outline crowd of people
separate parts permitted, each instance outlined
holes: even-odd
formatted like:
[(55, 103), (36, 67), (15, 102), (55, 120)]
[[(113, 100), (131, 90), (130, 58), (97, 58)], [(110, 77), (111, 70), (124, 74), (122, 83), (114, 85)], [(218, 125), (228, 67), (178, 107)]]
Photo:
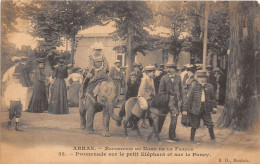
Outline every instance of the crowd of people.
[[(176, 64), (172, 62), (160, 65), (156, 64), (143, 67), (141, 63), (133, 63), (134, 71), (130, 73), (129, 78), (126, 80), (125, 71), (126, 67), (122, 67), (120, 61), (116, 60), (111, 68), (102, 52), (103, 47), (101, 43), (95, 43), (93, 47), (94, 54), (89, 56), (89, 67), (84, 70), (66, 63), (66, 61), (60, 56), (56, 57), (57, 64), (53, 68), (53, 72), (50, 77), (46, 77), (45, 70), (45, 61), (42, 57), (37, 59), (38, 67), (33, 71), (34, 79), (33, 83), (31, 79), (30, 73), (26, 67), (26, 57), (13, 57), (14, 66), (9, 69), (4, 75), (2, 81), (6, 85), (5, 95), (5, 103), (9, 108), (9, 121), (8, 126), (10, 129), (12, 120), (16, 117), (16, 130), (20, 130), (19, 125), (19, 120), (22, 110), (35, 113), (41, 113), (46, 111), (51, 114), (69, 114), (69, 106), (79, 106), (83, 97), (88, 96), (95, 101), (93, 90), (98, 83), (105, 80), (113, 80), (116, 88), (116, 96), (114, 100), (115, 107), (118, 107), (120, 95), (124, 95), (124, 102), (133, 97), (142, 97), (148, 104), (152, 97), (158, 94), (167, 94), (175, 98), (169, 104), (169, 111), (159, 118), (159, 132), (161, 130), (167, 114), (170, 113), (171, 119), (169, 130), (169, 140), (174, 141), (180, 140), (176, 136), (176, 132), (177, 118), (180, 113), (184, 116), (190, 115), (191, 137), (191, 141), (194, 141), (195, 133), (200, 124), (201, 119), (208, 128), (212, 140), (216, 140), (213, 129), (214, 125), (212, 121), (211, 114), (216, 112), (217, 98), (217, 94), (223, 87), (221, 81), (223, 74), (220, 70), (213, 70), (212, 66), (207, 66), (207, 70), (202, 70), (201, 65), (188, 64), (178, 69)], [(142, 114), (142, 127), (147, 128), (145, 121), (149, 116), (149, 112), (145, 111)], [(123, 102), (119, 115), (124, 116), (124, 104)], [(128, 126), (135, 130), (134, 125), (130, 122)], [(32, 96), (28, 96), (28, 92), (32, 87)]]

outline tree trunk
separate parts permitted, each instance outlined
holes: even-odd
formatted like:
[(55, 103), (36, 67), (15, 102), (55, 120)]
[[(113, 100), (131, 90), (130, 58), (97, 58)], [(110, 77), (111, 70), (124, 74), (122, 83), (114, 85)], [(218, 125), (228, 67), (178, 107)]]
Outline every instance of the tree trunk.
[(231, 39), (230, 44), (231, 49), (228, 58), (228, 76), (227, 82), (225, 106), (223, 112), (217, 122), (218, 126), (227, 128), (231, 128), (239, 130), (243, 130), (247, 129), (253, 125), (257, 119), (258, 115), (258, 107), (257, 103), (259, 99), (256, 92), (253, 91), (257, 88), (256, 79), (256, 65), (255, 61), (254, 38), (254, 27), (253, 29), (255, 14), (255, 2), (229, 2), (230, 16)]
[[(131, 22), (129, 22), (128, 29), (127, 47), (127, 51), (126, 64), (128, 67), (126, 69), (126, 79), (128, 79), (130, 74), (133, 70), (133, 64), (135, 60), (135, 54), (133, 54), (133, 32), (131, 26)], [(132, 3), (130, 0), (128, 3), (128, 7), (131, 11), (132, 7)]]
[(73, 66), (74, 64), (74, 57), (75, 49), (75, 45), (76, 41), (75, 40), (75, 36), (71, 38), (71, 52), (70, 61)]
[(129, 28), (128, 29), (127, 47), (127, 54), (126, 65), (128, 66), (126, 70), (126, 78), (127, 80), (130, 74), (133, 70), (133, 65), (135, 58), (135, 54), (133, 54), (133, 34), (131, 29)]

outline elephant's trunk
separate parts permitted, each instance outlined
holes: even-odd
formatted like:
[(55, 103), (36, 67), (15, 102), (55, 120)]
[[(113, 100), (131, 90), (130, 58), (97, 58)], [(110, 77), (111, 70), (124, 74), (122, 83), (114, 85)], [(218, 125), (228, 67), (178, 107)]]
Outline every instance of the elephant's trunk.
[(120, 121), (123, 119), (120, 117), (115, 115), (114, 110), (114, 106), (112, 105), (108, 105), (108, 108), (109, 114), (112, 118), (113, 119), (116, 121)]

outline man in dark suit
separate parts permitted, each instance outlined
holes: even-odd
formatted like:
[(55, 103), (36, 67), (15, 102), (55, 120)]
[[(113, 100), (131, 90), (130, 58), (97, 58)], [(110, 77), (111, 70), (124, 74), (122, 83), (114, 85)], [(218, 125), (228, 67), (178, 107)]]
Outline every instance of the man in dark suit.
[(211, 117), (211, 113), (209, 112), (216, 111), (217, 111), (216, 106), (216, 97), (214, 88), (211, 84), (207, 83), (207, 78), (206, 71), (202, 70), (198, 70), (196, 73), (196, 78), (198, 82), (193, 86), (189, 92), (189, 93), (183, 107), (183, 115), (187, 115), (188, 112), (191, 113), (191, 130), (190, 141), (193, 142), (195, 137), (196, 129), (198, 129), (200, 125), (200, 120), (202, 119), (204, 123), (208, 128), (209, 133), (212, 141), (214, 142), (215, 140), (214, 130), (213, 129), (214, 125)]
[(159, 122), (159, 131), (160, 133), (167, 114), (170, 112), (171, 114), (171, 121), (169, 129), (169, 140), (172, 141), (178, 141), (180, 140), (176, 138), (176, 130), (177, 120), (179, 113), (179, 102), (184, 102), (185, 97), (184, 90), (182, 84), (181, 78), (178, 74), (177, 76), (177, 70), (176, 72), (177, 66), (173, 63), (167, 63), (165, 66), (167, 73), (167, 74), (162, 77), (160, 81), (159, 88), (159, 94), (168, 94), (172, 97), (170, 102), (169, 103), (169, 110), (165, 110), (165, 111), (161, 117), (160, 115)]
[(208, 76), (207, 83), (211, 84), (214, 88), (215, 92), (217, 88), (217, 80), (215, 76), (214, 77), (213, 68), (211, 65), (207, 65), (206, 67), (208, 72)]

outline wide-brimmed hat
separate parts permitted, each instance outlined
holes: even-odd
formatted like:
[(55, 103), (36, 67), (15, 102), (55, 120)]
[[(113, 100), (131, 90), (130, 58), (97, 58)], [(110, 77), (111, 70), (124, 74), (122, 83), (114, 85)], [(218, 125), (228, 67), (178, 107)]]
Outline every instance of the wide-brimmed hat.
[(13, 56), (11, 60), (13, 61), (11, 62), (16, 62), (20, 60), (22, 58), (15, 56), (14, 57)]
[(165, 64), (165, 67), (172, 68), (177, 68), (177, 65), (176, 64), (172, 62), (169, 62)]
[(102, 42), (95, 42), (93, 46), (91, 46), (92, 49), (97, 50), (99, 49), (100, 50), (104, 49)]
[(198, 70), (195, 75), (198, 77), (207, 77), (207, 73), (206, 70)]
[(35, 60), (39, 63), (44, 63), (44, 58), (38, 58)]
[(156, 67), (152, 65), (148, 65), (150, 66), (147, 66), (143, 69), (146, 71), (155, 71), (156, 69)]

